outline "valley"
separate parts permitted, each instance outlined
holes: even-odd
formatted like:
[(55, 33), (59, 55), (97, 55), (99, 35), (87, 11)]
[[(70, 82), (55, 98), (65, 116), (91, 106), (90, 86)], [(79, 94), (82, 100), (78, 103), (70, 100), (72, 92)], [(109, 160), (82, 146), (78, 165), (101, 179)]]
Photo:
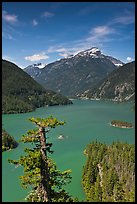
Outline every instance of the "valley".
[(83, 202), (135, 202), (135, 2), (19, 2), (2, 2), (2, 135), (2, 202)]
[(92, 47), (92, 48), (81, 52), (73, 56), (59, 60), (49, 64), (42, 68), (39, 68), (39, 64), (30, 65), (23, 70), (30, 75), (34, 79), (43, 86), (51, 89), (66, 96), (74, 98), (82, 98), (112, 100), (120, 102), (130, 100), (134, 100), (135, 92), (134, 85), (135, 81), (134, 77), (135, 73), (135, 62), (125, 64), (119, 60), (111, 56), (107, 56), (103, 54), (97, 47)]

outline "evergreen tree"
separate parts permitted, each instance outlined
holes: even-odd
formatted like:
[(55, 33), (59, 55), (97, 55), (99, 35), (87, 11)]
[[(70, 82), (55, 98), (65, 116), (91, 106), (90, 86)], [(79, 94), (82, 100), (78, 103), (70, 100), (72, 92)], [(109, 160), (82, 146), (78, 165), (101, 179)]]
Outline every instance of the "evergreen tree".
[(32, 202), (73, 202), (74, 200), (69, 195), (63, 188), (63, 186), (69, 183), (71, 178), (70, 173), (71, 171), (69, 170), (62, 172), (58, 170), (55, 164), (52, 160), (53, 159), (49, 158), (47, 153), (54, 153), (51, 149), (52, 143), (48, 143), (47, 140), (46, 133), (48, 133), (50, 129), (60, 125), (64, 125), (64, 122), (59, 121), (51, 116), (51, 117), (45, 119), (37, 118), (30, 118), (29, 120), (37, 126), (39, 128), (31, 130), (27, 132), (27, 135), (23, 135), (21, 141), (25, 143), (28, 142), (35, 144), (32, 148), (27, 148), (24, 150), (26, 154), (25, 156), (21, 156), (19, 160), (10, 160), (8, 161), (14, 164), (24, 166), (24, 175), (20, 176), (22, 187), (27, 188), (31, 186), (32, 190), (26, 198), (27, 201)]
[(124, 196), (125, 198), (124, 191), (120, 182), (117, 182), (114, 187), (114, 201), (119, 202), (125, 201), (124, 200)]
[(94, 192), (95, 193), (94, 200), (95, 202), (99, 202), (102, 201), (102, 191), (100, 183), (100, 176), (98, 175), (95, 183)]
[(93, 202), (97, 201), (106, 202), (122, 202), (126, 201), (127, 202), (135, 200), (135, 145), (124, 143), (117, 141), (108, 146), (104, 144), (93, 142), (87, 146), (87, 147), (84, 151), (85, 155), (87, 156), (87, 160), (85, 165), (83, 168), (82, 182), (83, 186), (88, 202)]

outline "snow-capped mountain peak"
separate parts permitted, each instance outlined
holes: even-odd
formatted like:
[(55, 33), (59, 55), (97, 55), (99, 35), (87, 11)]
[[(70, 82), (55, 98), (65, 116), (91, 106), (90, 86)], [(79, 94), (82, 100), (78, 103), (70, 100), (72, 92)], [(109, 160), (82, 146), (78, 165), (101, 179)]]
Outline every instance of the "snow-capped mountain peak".
[(77, 55), (80, 56), (92, 56), (94, 58), (98, 58), (100, 56), (101, 58), (101, 53), (100, 49), (96, 47), (93, 47), (84, 51), (79, 52)]
[(95, 54), (100, 53), (101, 55), (101, 51), (98, 49), (100, 48), (94, 47), (91, 48), (84, 51), (86, 53), (90, 53)]

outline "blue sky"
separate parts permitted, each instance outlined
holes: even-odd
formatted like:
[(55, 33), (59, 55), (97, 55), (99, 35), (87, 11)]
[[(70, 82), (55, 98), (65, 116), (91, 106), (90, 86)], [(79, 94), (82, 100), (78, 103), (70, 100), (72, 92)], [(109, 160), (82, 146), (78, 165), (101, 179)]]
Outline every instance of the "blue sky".
[(95, 46), (99, 48), (104, 54), (113, 56), (121, 60), (125, 63), (134, 60), (135, 56), (135, 2), (2, 2), (2, 58), (15, 63), (22, 68), (35, 63), (40, 63), (47, 64), (57, 60), (90, 48)]

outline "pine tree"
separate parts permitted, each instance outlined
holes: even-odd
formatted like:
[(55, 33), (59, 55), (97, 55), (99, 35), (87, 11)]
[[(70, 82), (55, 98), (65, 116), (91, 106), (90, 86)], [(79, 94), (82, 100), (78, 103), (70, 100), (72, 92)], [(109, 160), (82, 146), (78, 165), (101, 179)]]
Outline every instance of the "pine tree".
[(125, 143), (117, 142), (113, 142), (112, 145), (107, 146), (107, 145), (95, 142), (91, 142), (84, 151), (86, 153), (87, 159), (85, 166), (83, 168), (82, 182), (83, 186), (87, 199), (87, 201), (92, 202), (98, 201), (105, 202), (120, 202), (129, 201), (133, 202), (135, 199), (135, 145)]
[(37, 129), (29, 130), (27, 133), (27, 135), (23, 135), (21, 141), (25, 143), (29, 142), (33, 144), (33, 148), (27, 148), (24, 150), (26, 154), (25, 156), (21, 156), (19, 160), (9, 160), (9, 162), (14, 164), (23, 166), (24, 168), (24, 175), (20, 176), (22, 187), (27, 188), (31, 186), (32, 190), (26, 198), (27, 201), (32, 202), (72, 202), (74, 201), (69, 195), (63, 188), (63, 186), (69, 183), (71, 179), (70, 172), (71, 174), (71, 170), (69, 170), (62, 172), (57, 169), (56, 165), (52, 160), (47, 154), (48, 153), (54, 153), (51, 149), (52, 143), (48, 143), (47, 140), (46, 134), (50, 131), (50, 129), (60, 125), (64, 125), (65, 122), (58, 121), (57, 119), (52, 117), (50, 117), (45, 119), (39, 118), (30, 118), (29, 120), (37, 126)]
[(102, 189), (100, 183), (100, 177), (98, 173), (98, 175), (95, 183), (94, 192), (95, 193), (94, 200), (95, 202), (99, 202), (102, 201)]
[(124, 191), (120, 182), (117, 182), (114, 187), (114, 201), (117, 202), (121, 202), (125, 201), (124, 198), (125, 198)]

